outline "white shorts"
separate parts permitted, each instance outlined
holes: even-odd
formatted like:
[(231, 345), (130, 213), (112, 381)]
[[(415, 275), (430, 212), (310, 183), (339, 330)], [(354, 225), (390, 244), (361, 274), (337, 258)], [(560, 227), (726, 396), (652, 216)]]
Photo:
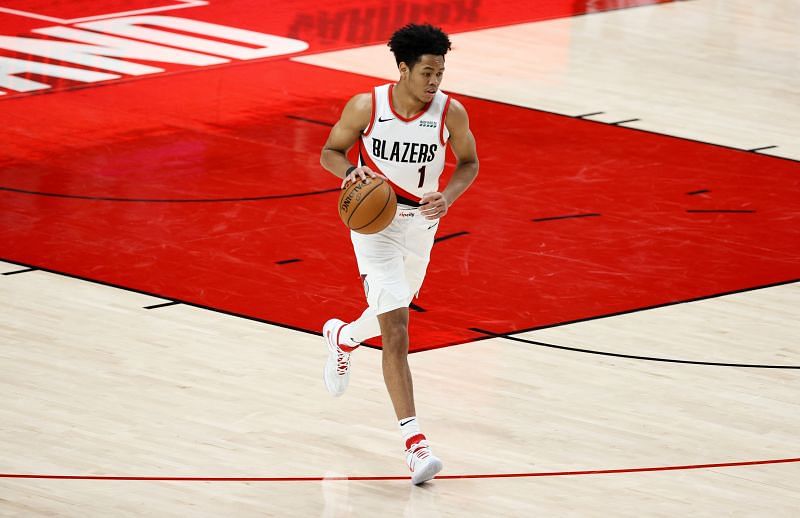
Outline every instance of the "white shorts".
[(387, 228), (376, 234), (361, 234), (351, 231), (351, 236), (360, 274), (364, 282), (364, 287), (368, 305), (379, 314), (403, 307), (408, 307), (414, 295), (418, 293), (424, 279), (439, 220), (427, 220), (418, 209), (398, 206), (395, 218)]

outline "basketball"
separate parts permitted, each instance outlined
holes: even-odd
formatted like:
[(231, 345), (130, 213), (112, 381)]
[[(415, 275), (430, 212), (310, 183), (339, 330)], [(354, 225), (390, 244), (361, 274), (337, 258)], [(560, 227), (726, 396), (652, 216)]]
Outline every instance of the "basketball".
[(393, 189), (382, 178), (371, 178), (366, 181), (352, 182), (341, 192), (338, 203), (339, 215), (346, 226), (356, 232), (364, 234), (371, 234), (379, 232), (387, 227), (393, 219), (396, 212), (397, 201)]

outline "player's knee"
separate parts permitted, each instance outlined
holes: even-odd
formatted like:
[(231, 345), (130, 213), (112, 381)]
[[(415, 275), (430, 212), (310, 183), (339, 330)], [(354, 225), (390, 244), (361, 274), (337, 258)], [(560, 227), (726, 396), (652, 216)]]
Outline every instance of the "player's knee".
[(385, 319), (382, 323), (381, 330), (383, 347), (385, 352), (402, 354), (408, 351), (408, 324), (407, 319), (399, 318)]
[(397, 342), (408, 342), (408, 325), (404, 322), (397, 322), (386, 326), (382, 331), (382, 334), (384, 341)]

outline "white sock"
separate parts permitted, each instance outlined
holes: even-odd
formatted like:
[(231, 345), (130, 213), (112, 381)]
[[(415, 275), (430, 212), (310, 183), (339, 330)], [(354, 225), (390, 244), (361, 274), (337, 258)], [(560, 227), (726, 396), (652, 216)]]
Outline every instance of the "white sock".
[(406, 444), (407, 449), (413, 444), (420, 441), (419, 439), (409, 442), (409, 440), (414, 439), (419, 436), (424, 439), (424, 437), (421, 433), (419, 423), (415, 415), (399, 420), (398, 422), (403, 439)]
[(347, 345), (353, 347), (358, 345), (362, 342), (371, 338), (381, 335), (379, 323), (374, 309), (368, 307), (359, 318), (343, 327), (341, 333), (340, 338)]
[(340, 341), (340, 345), (345, 345), (354, 348), (360, 346), (360, 341), (355, 340), (352, 336), (353, 322), (345, 325), (341, 330), (339, 339)]

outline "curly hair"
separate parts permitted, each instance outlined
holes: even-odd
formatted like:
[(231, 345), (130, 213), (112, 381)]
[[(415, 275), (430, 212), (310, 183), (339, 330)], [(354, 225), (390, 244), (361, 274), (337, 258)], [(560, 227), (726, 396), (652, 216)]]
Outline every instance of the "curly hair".
[(420, 25), (411, 23), (399, 29), (391, 36), (388, 45), (395, 56), (398, 65), (403, 61), (410, 69), (419, 61), (422, 55), (427, 54), (444, 56), (452, 46), (447, 34), (437, 27), (427, 24)]

